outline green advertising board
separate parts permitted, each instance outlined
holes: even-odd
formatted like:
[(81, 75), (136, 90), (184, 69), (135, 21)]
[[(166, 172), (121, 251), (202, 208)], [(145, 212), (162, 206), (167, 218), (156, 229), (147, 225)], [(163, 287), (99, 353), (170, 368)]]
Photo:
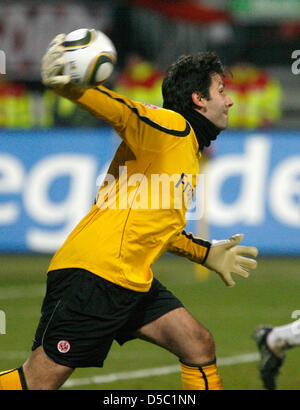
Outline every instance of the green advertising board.
[(236, 18), (241, 20), (272, 21), (281, 21), (287, 19), (300, 20), (300, 0), (228, 0), (228, 9)]

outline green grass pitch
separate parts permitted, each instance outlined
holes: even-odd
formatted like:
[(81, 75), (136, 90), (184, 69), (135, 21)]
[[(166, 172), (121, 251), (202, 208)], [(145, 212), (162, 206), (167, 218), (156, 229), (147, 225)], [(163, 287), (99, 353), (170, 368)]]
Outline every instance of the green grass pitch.
[[(156, 277), (177, 295), (193, 315), (212, 332), (216, 345), (217, 358), (222, 361), (227, 358), (234, 358), (240, 355), (257, 353), (256, 347), (250, 336), (256, 326), (263, 323), (281, 325), (292, 321), (292, 312), (300, 309), (300, 258), (258, 258), (258, 268), (246, 279), (236, 277), (236, 287), (227, 288), (216, 274), (210, 273), (207, 279), (202, 280), (196, 275), (194, 265), (190, 262), (178, 257), (166, 257), (160, 259), (153, 267)], [(45, 289), (46, 271), (50, 258), (46, 255), (0, 255), (0, 310), (5, 313), (6, 334), (0, 334), (0, 371), (19, 366), (25, 361), (30, 351), (33, 337), (39, 319), (41, 303)], [(66, 385), (61, 389), (136, 390), (181, 390), (180, 372), (176, 371), (163, 375), (148, 375), (132, 378), (128, 376), (112, 381), (104, 379), (92, 382), (90, 377), (124, 373), (132, 374), (136, 370), (158, 368), (178, 365), (177, 358), (161, 348), (142, 341), (134, 340), (121, 347), (115, 342), (103, 368), (76, 369), (70, 380), (78, 381), (73, 387)], [(229, 365), (220, 365), (219, 370), (224, 382), (224, 388), (228, 390), (262, 390), (257, 369), (258, 362), (254, 359), (242, 364), (239, 360)], [(300, 390), (300, 347), (287, 351), (287, 357), (279, 378), (278, 388), (284, 390)]]

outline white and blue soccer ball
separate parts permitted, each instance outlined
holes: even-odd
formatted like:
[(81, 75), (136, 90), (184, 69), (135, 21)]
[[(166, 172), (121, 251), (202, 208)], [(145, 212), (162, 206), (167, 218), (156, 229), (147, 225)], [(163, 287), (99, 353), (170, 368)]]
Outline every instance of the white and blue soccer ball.
[(73, 31), (66, 35), (63, 45), (66, 63), (65, 65), (64, 74), (70, 75), (72, 84), (87, 88), (91, 88), (104, 83), (112, 74), (117, 58), (117, 54), (115, 46), (108, 36), (99, 30), (83, 28)]

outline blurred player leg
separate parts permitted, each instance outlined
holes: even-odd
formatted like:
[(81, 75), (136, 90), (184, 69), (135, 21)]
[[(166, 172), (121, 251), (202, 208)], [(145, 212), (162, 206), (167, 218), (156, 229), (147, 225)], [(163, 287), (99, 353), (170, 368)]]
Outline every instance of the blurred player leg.
[(269, 333), (267, 337), (267, 344), (275, 354), (281, 355), (286, 349), (297, 346), (300, 346), (300, 320), (296, 321), (286, 325), (273, 327), (273, 328)]
[(285, 356), (284, 354), (280, 355), (275, 354), (270, 348), (267, 342), (268, 335), (272, 330), (272, 326), (265, 325), (261, 325), (253, 332), (253, 337), (257, 344), (258, 349), (260, 354), (259, 370), (261, 379), (265, 388), (269, 390), (276, 390), (277, 386), (277, 381), (279, 373), (280, 368), (284, 362)]
[(284, 362), (286, 350), (293, 347), (300, 346), (300, 320), (296, 321), (286, 325), (273, 327), (272, 326), (264, 325), (259, 326), (254, 332), (253, 337), (257, 343), (261, 358), (259, 366), (260, 374), (262, 380), (265, 388), (269, 390), (275, 390), (277, 387), (277, 380), (280, 368)]

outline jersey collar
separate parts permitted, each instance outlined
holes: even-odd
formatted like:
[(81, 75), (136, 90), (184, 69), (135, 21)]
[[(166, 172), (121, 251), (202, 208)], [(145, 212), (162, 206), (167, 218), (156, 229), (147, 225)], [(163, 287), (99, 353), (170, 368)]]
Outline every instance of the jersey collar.
[(200, 113), (193, 109), (190, 111), (181, 113), (184, 117), (190, 124), (195, 132), (196, 136), (199, 146), (199, 150), (202, 151), (204, 147), (208, 147), (212, 141), (216, 139), (221, 130), (213, 124), (213, 123)]

